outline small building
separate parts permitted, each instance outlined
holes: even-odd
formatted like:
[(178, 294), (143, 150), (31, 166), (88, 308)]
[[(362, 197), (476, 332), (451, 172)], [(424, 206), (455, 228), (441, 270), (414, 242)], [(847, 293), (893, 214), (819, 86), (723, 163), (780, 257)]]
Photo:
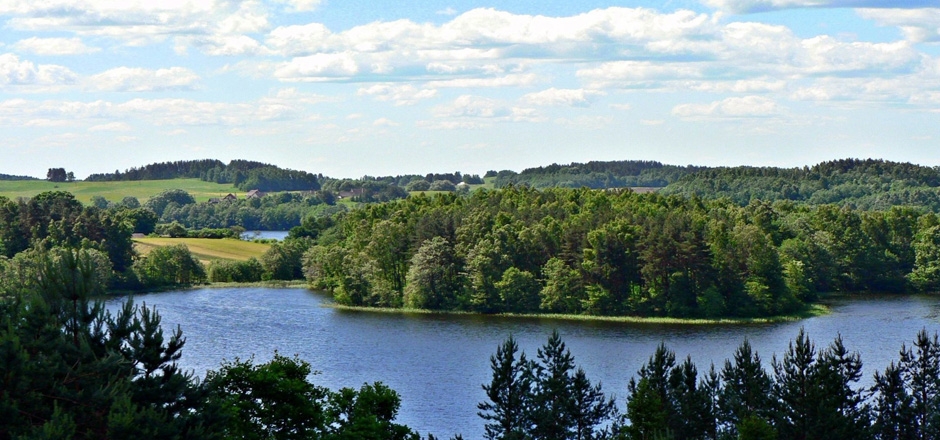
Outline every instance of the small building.
[(247, 192), (246, 197), (248, 199), (258, 198), (259, 199), (265, 196), (267, 194), (259, 190), (251, 190)]
[(208, 201), (209, 204), (216, 204), (220, 203), (221, 199), (219, 198), (209, 198)]
[(363, 195), (365, 193), (365, 189), (361, 188), (357, 188), (347, 191), (340, 191), (338, 194), (339, 198), (346, 199), (354, 197)]
[(221, 200), (226, 201), (235, 201), (237, 200), (237, 196), (231, 193), (229, 193)]

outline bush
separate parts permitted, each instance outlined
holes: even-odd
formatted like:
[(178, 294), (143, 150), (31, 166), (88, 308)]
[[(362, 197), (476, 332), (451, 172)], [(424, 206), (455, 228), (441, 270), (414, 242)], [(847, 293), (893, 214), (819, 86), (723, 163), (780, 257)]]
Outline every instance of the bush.
[(251, 258), (246, 261), (233, 261), (217, 260), (212, 262), (208, 268), (208, 278), (210, 282), (234, 282), (238, 283), (255, 282), (261, 281), (264, 270), (259, 260), (255, 258)]

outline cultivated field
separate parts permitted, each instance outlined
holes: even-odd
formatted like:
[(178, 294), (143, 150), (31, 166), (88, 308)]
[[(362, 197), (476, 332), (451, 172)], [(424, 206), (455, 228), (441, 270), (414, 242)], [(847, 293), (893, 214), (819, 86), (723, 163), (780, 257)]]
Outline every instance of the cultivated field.
[(154, 248), (184, 243), (193, 255), (205, 264), (213, 260), (232, 260), (245, 261), (252, 257), (259, 258), (271, 245), (232, 239), (179, 238), (152, 238), (148, 237), (134, 239), (136, 250), (145, 256)]
[(202, 181), (198, 179), (172, 179), (166, 180), (126, 181), (110, 182), (51, 182), (43, 180), (31, 181), (0, 181), (0, 195), (13, 199), (20, 197), (32, 197), (42, 192), (59, 190), (71, 192), (81, 203), (88, 204), (93, 196), (99, 195), (112, 202), (118, 202), (126, 196), (134, 196), (143, 204), (150, 197), (168, 189), (181, 189), (187, 191), (198, 201), (206, 201), (210, 198), (224, 196), (229, 193), (233, 193), (243, 199), (245, 194), (240, 192), (230, 184), (220, 184)]

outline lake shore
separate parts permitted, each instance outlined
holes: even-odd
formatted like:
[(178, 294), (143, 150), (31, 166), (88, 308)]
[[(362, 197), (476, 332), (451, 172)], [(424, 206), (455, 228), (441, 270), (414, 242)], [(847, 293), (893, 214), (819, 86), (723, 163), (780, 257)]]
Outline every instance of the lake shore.
[(713, 319), (703, 318), (648, 317), (630, 316), (609, 316), (587, 315), (553, 314), (529, 314), (511, 313), (489, 314), (461, 311), (444, 311), (420, 309), (354, 306), (329, 303), (322, 306), (341, 310), (385, 314), (415, 314), (438, 315), (460, 315), (554, 320), (565, 321), (607, 322), (645, 324), (676, 325), (708, 325), (731, 324), (763, 324), (796, 321), (829, 314), (832, 310), (824, 304), (810, 304), (804, 311), (793, 314), (755, 318), (717, 318)]

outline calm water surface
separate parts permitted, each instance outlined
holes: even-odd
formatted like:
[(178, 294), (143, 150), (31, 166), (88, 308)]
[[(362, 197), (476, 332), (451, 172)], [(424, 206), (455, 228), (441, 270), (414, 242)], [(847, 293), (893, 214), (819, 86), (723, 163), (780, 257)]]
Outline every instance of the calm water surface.
[(274, 239), (279, 241), (283, 241), (288, 235), (290, 231), (247, 231), (242, 233), (241, 237), (243, 240), (264, 239)]
[[(622, 411), (627, 383), (662, 341), (682, 359), (690, 354), (702, 372), (713, 362), (719, 368), (746, 337), (768, 365), (774, 353), (782, 354), (802, 325), (817, 344), (825, 347), (840, 333), (849, 349), (861, 352), (867, 383), (875, 369), (882, 370), (896, 357), (902, 343), (910, 343), (921, 328), (940, 332), (940, 298), (876, 296), (850, 300), (832, 299), (832, 314), (798, 322), (752, 325), (649, 325), (450, 315), (389, 314), (338, 310), (324, 306), (330, 300), (322, 294), (301, 289), (237, 288), (211, 288), (135, 296), (134, 301), (158, 308), (165, 328), (179, 324), (188, 340), (180, 364), (203, 377), (207, 370), (217, 369), (223, 359), (255, 357), (258, 362), (270, 360), (275, 350), (285, 355), (297, 354), (321, 372), (312, 381), (332, 389), (382, 381), (400, 393), (403, 402), (398, 420), (423, 433), (446, 438), (457, 432), (469, 439), (482, 438), (483, 428), (475, 406), (486, 398), (480, 385), (490, 380), (489, 358), (511, 333), (530, 358), (556, 328), (579, 364), (593, 381), (602, 381), (605, 393), (615, 395)], [(109, 306), (115, 307), (125, 299), (112, 299)]]

